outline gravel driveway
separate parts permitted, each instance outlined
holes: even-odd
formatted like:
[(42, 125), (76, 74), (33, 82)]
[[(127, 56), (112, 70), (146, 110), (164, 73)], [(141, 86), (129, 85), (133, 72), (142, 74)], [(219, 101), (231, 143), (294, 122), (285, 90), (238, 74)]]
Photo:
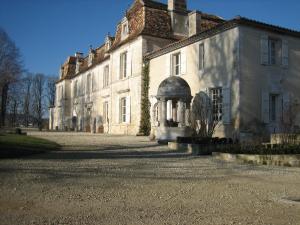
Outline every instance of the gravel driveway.
[(264, 224), (275, 225), (300, 225), (300, 202), (287, 200), (288, 197), (300, 200), (300, 168), (290, 168), (229, 164), (216, 161), (210, 157), (195, 157), (176, 152), (169, 152), (165, 146), (159, 146), (143, 137), (127, 137), (123, 136), (57, 133), (29, 133), (32, 135), (50, 139), (64, 146), (61, 151), (28, 157), (20, 159), (0, 160), (0, 224), (51, 224), (55, 225), (62, 224), (101, 224), (105, 225), (122, 224), (134, 225), (139, 224), (151, 225), (170, 224), (209, 224), (213, 225), (242, 224), (260, 225)]

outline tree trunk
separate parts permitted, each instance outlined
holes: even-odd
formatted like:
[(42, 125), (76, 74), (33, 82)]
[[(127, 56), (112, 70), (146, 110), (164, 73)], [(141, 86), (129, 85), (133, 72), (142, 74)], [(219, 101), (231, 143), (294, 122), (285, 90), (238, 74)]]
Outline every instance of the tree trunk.
[(8, 84), (4, 84), (3, 89), (2, 87), (1, 100), (1, 113), (0, 111), (1, 115), (0, 126), (5, 126), (6, 112), (7, 101), (9, 85)]

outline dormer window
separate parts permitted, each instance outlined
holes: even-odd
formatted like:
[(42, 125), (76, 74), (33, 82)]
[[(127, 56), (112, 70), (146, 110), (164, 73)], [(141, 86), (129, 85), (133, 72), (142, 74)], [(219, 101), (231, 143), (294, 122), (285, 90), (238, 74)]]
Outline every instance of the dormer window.
[(94, 63), (93, 62), (95, 55), (95, 51), (93, 50), (91, 46), (90, 45), (90, 49), (88, 59), (88, 66), (90, 66)]
[(127, 35), (128, 33), (128, 25), (127, 21), (124, 25), (123, 23), (122, 30), (123, 36)]
[(121, 27), (122, 31), (121, 29), (122, 39), (123, 39), (127, 37), (129, 33), (128, 21), (126, 20), (122, 23)]
[(61, 67), (60, 70), (59, 75), (61, 79), (63, 76), (63, 67)]
[(112, 43), (111, 37), (108, 35), (105, 40), (105, 46), (107, 52), (111, 47)]
[(80, 68), (81, 60), (83, 56), (83, 53), (76, 52), (75, 56), (76, 58), (76, 65), (75, 72), (76, 74), (80, 72)]
[(77, 59), (75, 72), (76, 74), (80, 72), (80, 64), (79, 59), (78, 61)]

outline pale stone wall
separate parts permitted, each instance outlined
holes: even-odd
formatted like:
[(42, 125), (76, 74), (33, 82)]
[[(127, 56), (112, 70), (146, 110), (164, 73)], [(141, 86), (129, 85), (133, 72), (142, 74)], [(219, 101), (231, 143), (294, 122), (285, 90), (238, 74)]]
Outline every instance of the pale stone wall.
[[(141, 111), (141, 80), (143, 61), (143, 56), (150, 51), (156, 50), (170, 43), (170, 40), (145, 36), (141, 36), (136, 39), (128, 43), (123, 45), (110, 53), (110, 58), (73, 78), (72, 80), (66, 80), (57, 84), (57, 91), (56, 96), (60, 97), (60, 85), (64, 90), (64, 101), (60, 100), (56, 101), (56, 106), (53, 110), (54, 114), (53, 118), (54, 130), (56, 126), (62, 130), (66, 125), (70, 128), (75, 128), (72, 122), (72, 117), (77, 117), (77, 122), (76, 126), (78, 130), (85, 131), (93, 130), (94, 123), (96, 119), (96, 131), (98, 131), (99, 126), (103, 126), (105, 133), (124, 134), (135, 135), (139, 132), (139, 127)], [(119, 118), (120, 110), (119, 100), (125, 96), (130, 103), (130, 111), (129, 120), (121, 123)], [(119, 76), (120, 70), (120, 54), (127, 51), (127, 68), (128, 74), (126, 78), (120, 80)], [(104, 68), (109, 65), (109, 85), (104, 87)], [(90, 73), (92, 78), (90, 95), (87, 92), (87, 78)], [(104, 102), (108, 102), (108, 121), (104, 121)], [(77, 81), (78, 97), (74, 96), (74, 88)], [(90, 111), (86, 110), (90, 107)], [(61, 120), (65, 120), (63, 124)]]
[[(240, 107), (241, 113), (241, 130), (246, 132), (259, 133), (262, 125), (257, 126), (257, 123), (264, 123), (267, 131), (272, 132), (280, 132), (279, 116), (276, 122), (270, 122), (265, 124), (263, 112), (263, 93), (271, 93), (278, 94), (279, 98), (279, 101), (283, 101), (284, 95), (291, 95), (291, 100), (300, 100), (300, 72), (300, 39), (289, 36), (267, 31), (244, 26), (240, 26), (240, 50), (241, 96), (241, 103)], [(261, 38), (263, 34), (273, 39), (277, 40), (276, 61), (276, 65), (261, 65)], [(283, 40), (287, 40), (289, 51), (288, 67), (282, 66), (281, 43)], [(278, 102), (278, 109), (279, 115), (282, 106), (280, 102)]]
[[(162, 81), (171, 75), (170, 70), (170, 59), (172, 54), (179, 52), (181, 52), (182, 61), (180, 66), (184, 68), (180, 76), (188, 82), (193, 96), (202, 91), (206, 92), (208, 88), (220, 87), (229, 88), (231, 97), (230, 123), (228, 124), (221, 123), (217, 130), (216, 135), (221, 137), (226, 136), (234, 136), (238, 130), (239, 126), (239, 89), (239, 73), (238, 62), (239, 58), (238, 41), (239, 32), (238, 28), (234, 28), (182, 48), (171, 52), (153, 59), (150, 62), (150, 89), (152, 125), (154, 131), (153, 106), (157, 102), (155, 97), (159, 86)], [(205, 65), (203, 70), (199, 70), (198, 63), (199, 45), (204, 43), (205, 53)]]

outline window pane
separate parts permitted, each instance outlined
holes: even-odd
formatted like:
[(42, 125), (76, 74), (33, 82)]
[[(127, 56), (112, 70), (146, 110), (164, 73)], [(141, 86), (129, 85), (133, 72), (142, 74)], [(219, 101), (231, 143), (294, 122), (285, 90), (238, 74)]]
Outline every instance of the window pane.
[(211, 95), (212, 107), (213, 117), (214, 121), (221, 121), (222, 119), (222, 101), (223, 103), (222, 94), (222, 88), (215, 88), (210, 90)]

